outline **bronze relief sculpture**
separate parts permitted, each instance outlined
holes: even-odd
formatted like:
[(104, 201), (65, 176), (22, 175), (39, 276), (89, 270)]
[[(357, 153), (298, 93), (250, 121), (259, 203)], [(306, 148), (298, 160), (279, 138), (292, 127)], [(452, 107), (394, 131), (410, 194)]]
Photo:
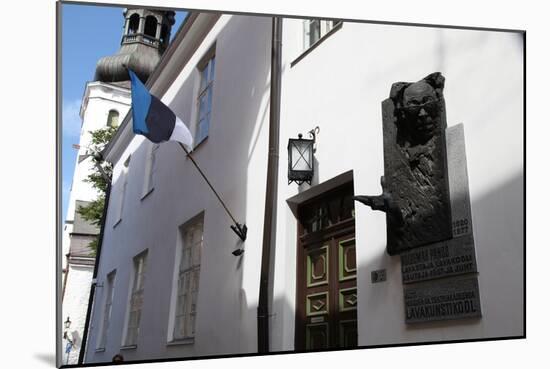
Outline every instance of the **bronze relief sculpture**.
[(452, 238), (451, 211), (448, 180), (445, 131), (446, 127), (445, 104), (443, 96), (444, 78), (440, 73), (433, 73), (416, 83), (399, 82), (392, 85), (390, 97), (382, 102), (384, 146), (384, 175), (381, 180), (383, 194), (378, 196), (357, 196), (353, 198), (375, 209), (386, 212), (387, 230), (387, 252), (392, 255), (420, 246)]

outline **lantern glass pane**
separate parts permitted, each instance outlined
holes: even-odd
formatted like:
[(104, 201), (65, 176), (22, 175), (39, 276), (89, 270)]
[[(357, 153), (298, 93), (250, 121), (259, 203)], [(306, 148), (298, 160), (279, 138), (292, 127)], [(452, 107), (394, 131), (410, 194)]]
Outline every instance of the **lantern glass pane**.
[(292, 170), (302, 171), (306, 171), (311, 170), (311, 147), (310, 142), (303, 142), (295, 141), (291, 147), (292, 163)]

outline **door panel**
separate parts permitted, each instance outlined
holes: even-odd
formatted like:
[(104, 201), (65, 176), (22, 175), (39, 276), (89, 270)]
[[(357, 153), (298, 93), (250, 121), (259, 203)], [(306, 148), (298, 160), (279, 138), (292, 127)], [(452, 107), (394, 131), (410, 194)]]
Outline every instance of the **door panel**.
[(297, 300), (295, 349), (300, 350), (314, 350), (357, 346), (357, 305), (355, 240), (353, 206), (348, 200), (353, 194), (352, 184), (348, 184), (301, 207), (298, 212), (300, 219), (297, 256)]

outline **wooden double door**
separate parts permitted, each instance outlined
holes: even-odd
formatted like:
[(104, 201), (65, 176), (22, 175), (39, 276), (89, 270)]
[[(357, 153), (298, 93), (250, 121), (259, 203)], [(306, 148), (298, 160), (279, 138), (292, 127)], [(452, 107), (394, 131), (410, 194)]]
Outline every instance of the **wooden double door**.
[(353, 187), (351, 183), (317, 198), (299, 208), (299, 227), (297, 261), (297, 298), (295, 346), (297, 350), (317, 350), (337, 348), (349, 348), (357, 346), (357, 307), (355, 229), (353, 202)]

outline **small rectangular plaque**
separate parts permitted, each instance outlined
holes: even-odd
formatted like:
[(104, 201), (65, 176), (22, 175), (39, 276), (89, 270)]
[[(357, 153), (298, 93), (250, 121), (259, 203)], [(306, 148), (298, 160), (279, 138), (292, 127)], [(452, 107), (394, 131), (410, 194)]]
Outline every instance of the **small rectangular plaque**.
[(467, 235), (436, 243), (409, 251), (401, 255), (401, 260), (402, 280), (404, 284), (444, 277), (468, 273), (477, 272), (477, 267), (475, 255), (474, 241), (472, 233)]
[(386, 271), (385, 269), (381, 269), (381, 270), (372, 271), (371, 274), (371, 283), (376, 283), (386, 281)]
[(464, 276), (424, 282), (404, 286), (405, 312), (405, 323), (415, 323), (431, 321), (481, 317), (481, 309), (477, 276), (465, 277)]

